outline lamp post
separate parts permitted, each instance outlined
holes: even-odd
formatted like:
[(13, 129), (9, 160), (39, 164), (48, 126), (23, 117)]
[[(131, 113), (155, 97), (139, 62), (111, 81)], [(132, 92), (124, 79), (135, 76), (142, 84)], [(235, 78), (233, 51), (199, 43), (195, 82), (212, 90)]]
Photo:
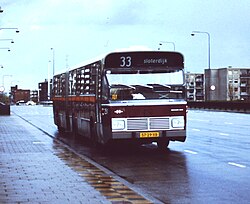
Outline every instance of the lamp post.
[(16, 30), (16, 34), (17, 33), (21, 32), (17, 29), (19, 28), (0, 28), (0, 30), (8, 29), (12, 29)]
[(14, 40), (12, 39), (0, 39), (0, 41), (11, 41), (11, 43), (14, 43)]
[(50, 87), (50, 65), (51, 61), (49, 59), (48, 64), (48, 91), (47, 96), (48, 94), (47, 100), (50, 101), (50, 90), (51, 92)]
[(10, 50), (10, 48), (6, 47), (2, 47), (4, 48), (0, 48), (1, 49), (8, 49), (9, 52)]
[(7, 77), (12, 77), (12, 75), (3, 75), (2, 78), (2, 85), (3, 89), (5, 89), (4, 82), (4, 78)]
[[(164, 44), (162, 43), (166, 43), (167, 44), (168, 43), (173, 45), (174, 52), (175, 50), (175, 43), (174, 42), (162, 41), (159, 43), (160, 46)], [(157, 49), (160, 50), (160, 48)]]
[[(53, 93), (54, 78), (55, 70), (55, 49), (53, 48), (51, 48), (52, 54), (52, 86), (50, 91)], [(50, 82), (49, 83), (50, 85)]]
[(210, 54), (210, 34), (208, 32), (200, 31), (192, 31), (191, 37), (192, 36), (194, 36), (196, 32), (196, 34), (202, 33), (200, 34), (206, 34), (208, 38), (208, 68), (210, 71), (211, 66), (210, 68), (210, 61), (211, 61), (210, 57), (211, 59)]
[(54, 48), (51, 48), (52, 52), (52, 68), (53, 72), (52, 73), (54, 77), (55, 71), (55, 52)]
[(208, 32), (202, 31), (192, 31), (191, 36), (194, 36), (196, 34), (206, 34), (208, 39), (208, 76), (209, 74), (208, 79), (208, 83), (207, 87), (205, 83), (205, 92), (207, 89), (208, 93), (209, 94), (206, 94), (207, 97), (205, 98), (209, 101), (211, 99), (210, 94), (210, 92), (211, 94), (210, 89), (213, 91), (215, 90), (215, 86), (210, 84), (211, 82), (211, 66), (210, 62), (211, 64), (210, 47), (210, 43), (211, 45), (210, 38), (210, 34)]

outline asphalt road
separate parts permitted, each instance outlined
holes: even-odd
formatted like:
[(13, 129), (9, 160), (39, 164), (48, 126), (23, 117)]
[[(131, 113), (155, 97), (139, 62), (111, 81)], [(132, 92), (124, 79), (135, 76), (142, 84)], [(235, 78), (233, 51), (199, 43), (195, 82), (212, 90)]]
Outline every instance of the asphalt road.
[(34, 106), (12, 106), (10, 110), (54, 137), (59, 138), (63, 140), (78, 152), (87, 156), (114, 172), (121, 177), (125, 179), (133, 185), (165, 203), (250, 203), (250, 114), (208, 111), (194, 110), (189, 110), (188, 115), (188, 137), (186, 143), (174, 142), (170, 143), (168, 150), (165, 152), (159, 152), (154, 144), (138, 148), (126, 147), (113, 148), (109, 150), (98, 149), (92, 146), (88, 141), (77, 138), (73, 138), (66, 134), (62, 135), (58, 133), (53, 121), (52, 107)]

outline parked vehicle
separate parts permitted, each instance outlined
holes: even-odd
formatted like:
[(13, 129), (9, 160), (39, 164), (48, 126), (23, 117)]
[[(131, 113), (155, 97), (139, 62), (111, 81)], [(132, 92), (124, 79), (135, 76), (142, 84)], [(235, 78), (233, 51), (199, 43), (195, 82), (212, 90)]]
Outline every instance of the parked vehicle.
[(32, 101), (29, 101), (25, 104), (28, 105), (36, 105), (36, 103)]
[(21, 101), (17, 101), (16, 104), (17, 105), (26, 105), (26, 102), (23, 100), (19, 100)]

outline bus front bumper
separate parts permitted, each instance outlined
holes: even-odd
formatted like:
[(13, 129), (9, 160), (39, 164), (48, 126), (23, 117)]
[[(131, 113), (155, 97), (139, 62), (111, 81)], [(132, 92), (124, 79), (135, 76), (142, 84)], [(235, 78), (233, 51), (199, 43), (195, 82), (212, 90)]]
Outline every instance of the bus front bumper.
[(159, 135), (155, 136), (152, 134), (145, 137), (142, 137), (140, 133), (143, 133), (141, 132), (113, 132), (112, 134), (112, 138), (113, 140), (126, 139), (139, 139), (141, 140), (146, 139), (150, 140), (149, 139), (153, 141), (157, 141), (158, 139), (163, 138), (173, 141), (182, 141), (184, 142), (186, 138), (186, 130), (174, 130), (170, 131), (156, 131), (159, 132)]

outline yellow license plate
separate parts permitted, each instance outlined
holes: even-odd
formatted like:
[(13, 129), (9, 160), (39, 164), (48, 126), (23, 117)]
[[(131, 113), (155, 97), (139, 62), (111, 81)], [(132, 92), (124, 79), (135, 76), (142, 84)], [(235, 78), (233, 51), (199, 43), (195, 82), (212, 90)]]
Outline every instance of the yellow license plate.
[(148, 138), (155, 137), (159, 137), (160, 133), (158, 132), (141, 132), (140, 134), (140, 138)]

